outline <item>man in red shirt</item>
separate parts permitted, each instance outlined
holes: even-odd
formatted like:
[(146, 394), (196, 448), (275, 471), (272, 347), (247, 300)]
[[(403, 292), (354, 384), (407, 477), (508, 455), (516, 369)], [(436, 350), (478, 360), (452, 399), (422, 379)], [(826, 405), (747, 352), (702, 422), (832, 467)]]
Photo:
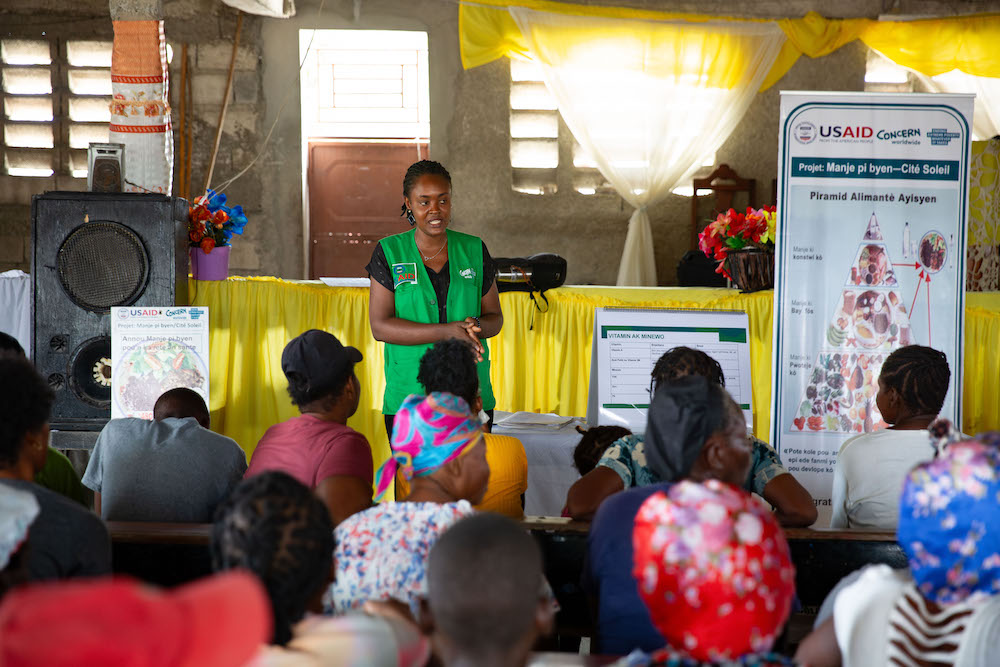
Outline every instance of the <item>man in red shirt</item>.
[(294, 404), (299, 408), (301, 415), (270, 427), (253, 452), (245, 479), (271, 469), (285, 472), (313, 490), (325, 502), (335, 526), (352, 514), (372, 506), (373, 464), (370, 445), (364, 436), (345, 424), (357, 410), (360, 396), (360, 384), (354, 372), (354, 364), (362, 361), (362, 355), (356, 348), (343, 346), (337, 338), (324, 331), (313, 329), (303, 333), (288, 343), (282, 354), (282, 369), (288, 381), (288, 390)]

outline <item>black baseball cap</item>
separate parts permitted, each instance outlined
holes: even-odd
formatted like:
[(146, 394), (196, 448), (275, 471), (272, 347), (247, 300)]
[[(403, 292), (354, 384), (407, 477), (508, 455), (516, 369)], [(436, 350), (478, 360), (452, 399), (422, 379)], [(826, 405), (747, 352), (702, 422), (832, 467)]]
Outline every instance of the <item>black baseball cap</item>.
[(354, 347), (345, 346), (334, 336), (326, 331), (311, 329), (292, 339), (284, 348), (281, 362), (282, 370), (287, 377), (292, 373), (305, 379), (311, 389), (322, 389), (331, 388), (337, 378), (342, 377), (347, 369), (363, 360), (362, 354)]

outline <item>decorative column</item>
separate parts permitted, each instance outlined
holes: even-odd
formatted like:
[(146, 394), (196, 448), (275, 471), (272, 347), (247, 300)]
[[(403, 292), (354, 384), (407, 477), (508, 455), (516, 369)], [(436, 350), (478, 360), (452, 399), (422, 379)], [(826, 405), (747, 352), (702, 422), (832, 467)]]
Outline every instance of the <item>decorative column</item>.
[(110, 142), (125, 144), (124, 192), (150, 192), (171, 194), (173, 165), (173, 143), (169, 103), (168, 66), (160, 0), (110, 0), (110, 11), (114, 29), (114, 38), (111, 73), (113, 96), (111, 107)]

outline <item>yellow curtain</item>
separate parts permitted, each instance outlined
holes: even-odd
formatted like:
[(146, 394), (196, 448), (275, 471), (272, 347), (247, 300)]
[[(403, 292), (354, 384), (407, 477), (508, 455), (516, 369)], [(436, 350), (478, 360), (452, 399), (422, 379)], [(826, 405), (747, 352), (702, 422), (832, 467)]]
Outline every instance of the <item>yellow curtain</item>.
[[(355, 368), (363, 389), (358, 412), (348, 423), (367, 436), (372, 446), (374, 464), (380, 465), (390, 454), (380, 407), (384, 385), (382, 345), (373, 340), (368, 323), (367, 290), (359, 288), (331, 288), (316, 282), (285, 281), (274, 278), (231, 278), (227, 281), (190, 282), (191, 304), (209, 307), (212, 428), (236, 440), (250, 455), (267, 427), (299, 414), (290, 401), (280, 363), (281, 352), (289, 339), (311, 328), (325, 329), (361, 351), (365, 360)], [(492, 340), (492, 379), (500, 410), (523, 410), (579, 416), (586, 415), (594, 309), (600, 306), (740, 310), (749, 313), (754, 429), (759, 438), (770, 438), (772, 291), (744, 294), (722, 289), (664, 288), (566, 287), (548, 291), (549, 309), (539, 313), (526, 293), (501, 294), (505, 323), (501, 334)], [(963, 430), (968, 434), (1000, 428), (1000, 394), (993, 389), (1000, 374), (1000, 292), (967, 293)]]
[[(760, 88), (765, 90), (779, 80), (802, 54), (820, 58), (857, 38), (895, 62), (930, 76), (957, 69), (977, 76), (1000, 77), (1000, 58), (996, 58), (997, 45), (1000, 41), (1000, 14), (991, 14), (908, 21), (878, 21), (864, 18), (850, 19), (827, 19), (813, 11), (801, 18), (787, 18), (776, 21), (789, 38)], [(581, 5), (543, 0), (476, 0), (471, 4), (460, 3), (459, 14), (460, 47), (463, 66), (467, 69), (482, 65), (504, 56), (531, 57), (530, 50), (506, 7), (520, 7), (555, 13), (614, 18), (630, 18), (655, 21), (682, 20), (694, 23), (713, 21), (747, 22), (755, 20), (705, 15), (669, 13), (616, 7)]]

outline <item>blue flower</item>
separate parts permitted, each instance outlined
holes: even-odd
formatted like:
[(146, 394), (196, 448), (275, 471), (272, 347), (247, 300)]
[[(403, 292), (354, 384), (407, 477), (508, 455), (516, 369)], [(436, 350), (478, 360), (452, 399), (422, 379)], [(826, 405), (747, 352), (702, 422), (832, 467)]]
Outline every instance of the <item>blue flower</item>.
[(226, 195), (223, 193), (217, 193), (211, 189), (207, 189), (207, 199), (206, 208), (213, 213), (221, 208), (223, 208), (226, 202)]

